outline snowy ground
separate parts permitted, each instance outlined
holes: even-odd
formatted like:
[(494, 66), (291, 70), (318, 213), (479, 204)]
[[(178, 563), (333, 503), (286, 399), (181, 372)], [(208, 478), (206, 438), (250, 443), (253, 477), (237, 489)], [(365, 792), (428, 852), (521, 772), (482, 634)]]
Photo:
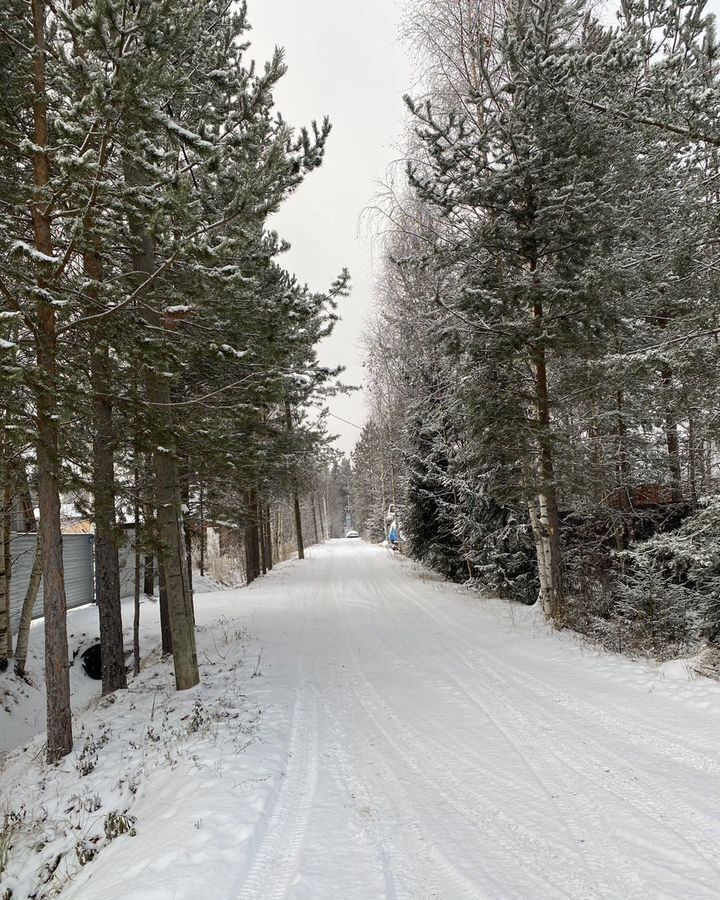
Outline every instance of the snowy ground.
[[(170, 691), (169, 664), (155, 661), (114, 704), (95, 703), (79, 717), (77, 749), (57, 770), (47, 770), (39, 754), (42, 738), (8, 757), (0, 774), (6, 841), (14, 847), (0, 891), (13, 886), (12, 900), (28, 897), (43, 865), (46, 883), (37, 897), (59, 895), (66, 900), (423, 900), (586, 898), (717, 898), (720, 894), (720, 685), (690, 678), (682, 665), (655, 667), (587, 650), (570, 635), (549, 634), (533, 611), (482, 600), (423, 575), (383, 550), (355, 541), (338, 541), (312, 550), (310, 560), (286, 564), (251, 589), (197, 597), (203, 686), (180, 695)], [(114, 837), (118, 820), (134, 832)]]

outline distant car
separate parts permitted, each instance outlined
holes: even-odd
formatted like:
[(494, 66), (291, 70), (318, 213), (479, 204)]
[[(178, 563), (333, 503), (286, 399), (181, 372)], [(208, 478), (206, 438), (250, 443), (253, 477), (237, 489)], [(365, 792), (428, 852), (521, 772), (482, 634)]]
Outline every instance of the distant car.
[(347, 530), (345, 537), (348, 538), (359, 538), (360, 536), (358, 532), (354, 530), (349, 530), (348, 532)]

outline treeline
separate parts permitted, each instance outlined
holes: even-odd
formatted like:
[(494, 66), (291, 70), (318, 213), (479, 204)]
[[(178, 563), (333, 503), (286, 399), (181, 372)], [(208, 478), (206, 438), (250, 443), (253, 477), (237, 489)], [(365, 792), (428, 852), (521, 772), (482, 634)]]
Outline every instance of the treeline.
[(64, 491), (85, 498), (94, 529), (104, 693), (126, 686), (118, 580), (120, 521), (136, 523), (137, 551), (160, 558), (164, 620), (178, 689), (190, 688), (199, 678), (194, 631), (187, 511), (202, 508), (207, 524), (226, 523), (244, 530), (250, 577), (268, 566), (257, 554), (272, 545), (273, 506), (288, 502), (297, 506), (326, 470), (324, 425), (307, 411), (321, 407), (338, 371), (319, 366), (314, 345), (334, 328), (336, 300), (349, 289), (345, 271), (324, 294), (313, 293), (284, 270), (278, 259), (286, 245), (267, 226), (268, 218), (323, 159), (330, 123), (295, 130), (288, 126), (273, 106), (273, 89), (286, 71), (280, 51), (261, 68), (249, 61), (245, 5), (216, 0), (60, 0), (7, 0), (0, 9), (0, 255), (0, 491), (3, 501), (0, 583), (0, 669), (13, 651), (8, 619), (12, 514), (20, 497), (32, 520), (36, 491), (44, 600), (49, 760), (66, 755), (72, 744), (60, 513)]
[(702, 0), (628, 0), (609, 12), (579, 0), (435, 0), (410, 5), (405, 33), (423, 67), (423, 94), (410, 99), (406, 170), (389, 187), (384, 222), (385, 269), (378, 285), (379, 312), (367, 335), (374, 410), (355, 455), (356, 506), (364, 509), (366, 530), (374, 534), (382, 524), (393, 470), (408, 552), (450, 576), (532, 604), (538, 597), (548, 618), (597, 637), (611, 647), (675, 653), (717, 638), (720, 621), (720, 518), (718, 453), (719, 315), (720, 62), (714, 24)]

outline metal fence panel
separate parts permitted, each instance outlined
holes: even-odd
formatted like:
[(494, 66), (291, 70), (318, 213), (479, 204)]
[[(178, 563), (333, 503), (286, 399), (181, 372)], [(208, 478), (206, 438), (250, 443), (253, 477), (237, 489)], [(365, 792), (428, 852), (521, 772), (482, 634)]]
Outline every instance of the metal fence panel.
[[(124, 529), (123, 541), (119, 548), (119, 560), (120, 594), (121, 599), (132, 597), (134, 593), (135, 573), (135, 550), (134, 546), (135, 534), (134, 528), (130, 527)], [(141, 558), (140, 585), (143, 592), (146, 556), (143, 552)], [(156, 585), (158, 576), (157, 567), (157, 557), (153, 561), (153, 569)]]
[(134, 595), (135, 560), (135, 556), (133, 544), (134, 538), (134, 529), (126, 529), (124, 535), (125, 539), (119, 550), (120, 598), (126, 598)]
[[(63, 535), (63, 557), (67, 603), (69, 609), (94, 602), (93, 535)], [(30, 576), (35, 550), (36, 534), (13, 534), (11, 540), (12, 569), (11, 590), (11, 629), (17, 631), (23, 602)], [(43, 615), (43, 589), (41, 585), (33, 612), (33, 619)]]

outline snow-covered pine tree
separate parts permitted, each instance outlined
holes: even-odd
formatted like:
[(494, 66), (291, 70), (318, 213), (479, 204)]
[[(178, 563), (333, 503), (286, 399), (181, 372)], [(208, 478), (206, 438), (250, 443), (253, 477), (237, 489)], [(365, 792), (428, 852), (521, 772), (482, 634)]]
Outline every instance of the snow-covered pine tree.
[[(17, 415), (30, 424), (35, 390), (40, 431), (36, 437), (46, 587), (49, 759), (57, 759), (71, 747), (59, 508), (60, 489), (71, 481), (90, 492), (100, 548), (100, 603), (106, 691), (122, 686), (125, 677), (115, 573), (119, 537), (113, 521), (118, 500), (144, 507), (144, 547), (160, 552), (165, 579), (168, 646), (172, 642), (178, 688), (196, 683), (197, 675), (182, 502), (192, 502), (192, 481), (225, 426), (241, 443), (230, 447), (216, 482), (232, 477), (232, 462), (245, 456), (242, 441), (266, 445), (254, 455), (280, 452), (281, 438), (267, 443), (267, 433), (235, 426), (233, 407), (248, 411), (245, 420), (278, 418), (287, 380), (301, 373), (312, 385), (305, 398), (321, 395), (333, 373), (318, 367), (312, 344), (332, 326), (335, 291), (318, 298), (294, 286), (273, 260), (281, 246), (265, 233), (266, 218), (322, 159), (330, 124), (294, 132), (273, 110), (272, 89), (285, 70), (280, 52), (262, 71), (247, 61), (245, 8), (220, 3), (165, 0), (135, 5), (73, 1), (50, 5), (38, 1), (29, 20), (21, 3), (4, 6), (2, 51), (10, 76), (0, 109), (3, 163), (2, 197), (9, 213), (1, 226), (7, 273), (1, 282), (3, 345), (3, 385), (9, 385)], [(262, 462), (251, 474), (267, 488), (281, 465)], [(145, 496), (137, 496), (133, 472), (154, 457), (155, 478), (138, 480)], [(248, 339), (262, 303), (268, 316)], [(17, 346), (3, 336), (6, 328), (19, 330)], [(278, 288), (266, 297), (269, 280)], [(186, 409), (200, 414), (179, 418)], [(73, 429), (64, 427), (71, 412)]]

